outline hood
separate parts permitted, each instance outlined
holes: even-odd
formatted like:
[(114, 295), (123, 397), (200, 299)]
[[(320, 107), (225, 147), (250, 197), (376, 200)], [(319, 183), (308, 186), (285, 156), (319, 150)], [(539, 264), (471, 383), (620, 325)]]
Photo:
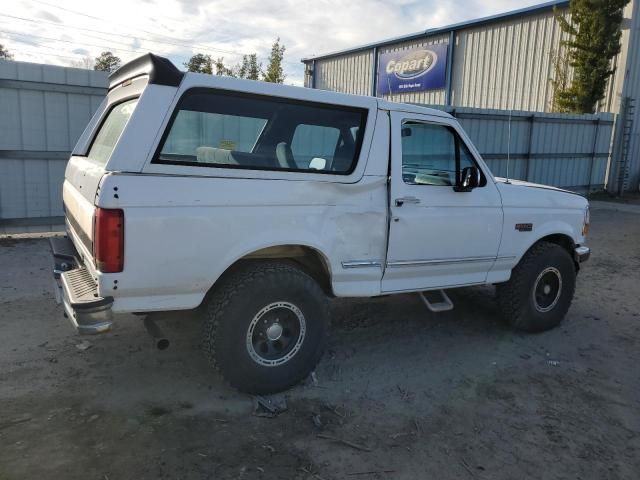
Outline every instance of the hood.
[(508, 180), (508, 182), (506, 178), (499, 177), (495, 177), (495, 179), (498, 183), (507, 184), (511, 184), (517, 186), (545, 189), (581, 196), (581, 195), (575, 192), (568, 190), (552, 186), (541, 184), (512, 179)]
[(532, 183), (516, 180), (507, 180), (503, 178), (496, 178), (497, 186), (503, 201), (503, 206), (520, 208), (524, 207), (545, 208), (580, 209), (584, 210), (588, 204), (586, 198), (574, 192), (550, 186)]

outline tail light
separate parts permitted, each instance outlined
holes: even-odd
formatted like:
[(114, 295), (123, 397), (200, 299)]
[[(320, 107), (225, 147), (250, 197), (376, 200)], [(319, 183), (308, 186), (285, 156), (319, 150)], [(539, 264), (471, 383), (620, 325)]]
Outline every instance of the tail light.
[(124, 253), (124, 215), (122, 209), (108, 209), (96, 208), (94, 220), (94, 257), (96, 268), (103, 273), (116, 273), (123, 271)]

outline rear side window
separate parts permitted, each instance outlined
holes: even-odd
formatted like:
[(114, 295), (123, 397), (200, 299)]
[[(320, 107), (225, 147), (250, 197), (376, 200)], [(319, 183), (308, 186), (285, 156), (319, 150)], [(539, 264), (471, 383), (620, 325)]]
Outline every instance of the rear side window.
[(132, 114), (137, 104), (138, 99), (132, 99), (116, 105), (109, 112), (102, 124), (92, 144), (87, 157), (104, 166), (109, 159), (120, 137)]
[(294, 160), (297, 165), (307, 167), (311, 164), (313, 169), (312, 160), (315, 158), (325, 160), (329, 165), (333, 162), (336, 149), (340, 140), (340, 130), (333, 127), (301, 124), (296, 127), (293, 137), (291, 145)]
[(180, 102), (154, 159), (154, 163), (181, 164), (194, 166), (294, 171), (310, 171), (333, 174), (350, 174), (355, 167), (360, 152), (366, 119), (367, 110), (268, 97), (210, 90), (196, 89), (186, 93)]

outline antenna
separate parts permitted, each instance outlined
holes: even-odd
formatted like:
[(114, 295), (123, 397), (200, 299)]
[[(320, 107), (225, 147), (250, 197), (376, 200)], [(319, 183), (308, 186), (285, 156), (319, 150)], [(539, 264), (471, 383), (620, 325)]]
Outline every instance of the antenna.
[(509, 110), (508, 125), (508, 139), (507, 152), (506, 175), (506, 184), (510, 183), (509, 177), (510, 171), (509, 172), (510, 162), (510, 155), (511, 135), (511, 131), (512, 113), (512, 109)]

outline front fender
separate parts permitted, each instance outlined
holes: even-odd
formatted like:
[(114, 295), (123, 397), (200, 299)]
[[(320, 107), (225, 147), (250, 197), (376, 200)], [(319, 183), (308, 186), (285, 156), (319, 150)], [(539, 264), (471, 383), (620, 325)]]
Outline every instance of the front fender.
[[(584, 212), (573, 209), (546, 211), (542, 209), (533, 208), (526, 212), (522, 212), (523, 209), (505, 210), (505, 223), (498, 258), (509, 258), (512, 269), (519, 262), (524, 254), (536, 243), (542, 239), (554, 235), (559, 235), (569, 238), (574, 245), (578, 245), (584, 242), (582, 235), (582, 223), (584, 216)], [(520, 231), (515, 226), (522, 223), (532, 223), (531, 231)]]

